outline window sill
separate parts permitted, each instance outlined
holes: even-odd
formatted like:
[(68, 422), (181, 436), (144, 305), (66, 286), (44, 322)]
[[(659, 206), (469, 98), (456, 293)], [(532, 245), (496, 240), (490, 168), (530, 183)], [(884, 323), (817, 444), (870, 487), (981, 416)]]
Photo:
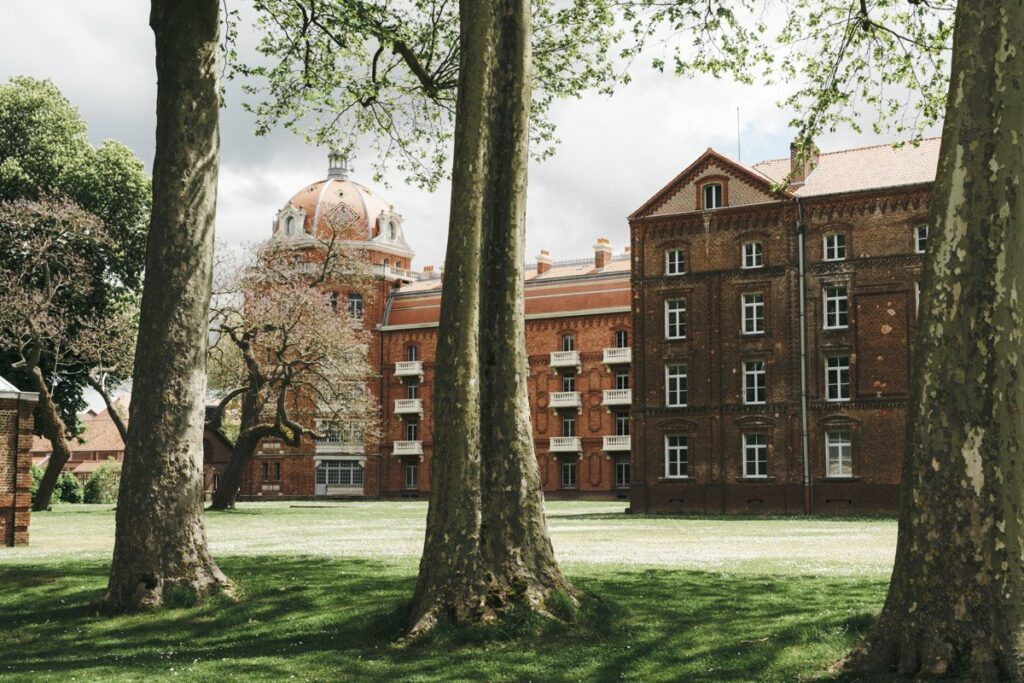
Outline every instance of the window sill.
[(763, 337), (767, 335), (767, 331), (749, 332), (741, 331), (741, 337), (747, 338), (752, 337)]
[(684, 341), (688, 338), (686, 336), (678, 337), (670, 337), (666, 336), (665, 341), (673, 342), (678, 341)]
[(660, 477), (656, 480), (660, 483), (675, 482), (692, 482), (696, 480), (692, 477), (688, 476), (681, 476), (679, 477)]
[(849, 403), (852, 400), (850, 398), (834, 399), (830, 399), (826, 398), (825, 401), (826, 403), (835, 404)]
[(823, 331), (828, 333), (831, 332), (847, 332), (851, 330), (850, 326), (843, 327), (822, 327)]
[(777, 477), (771, 476), (743, 476), (738, 478), (737, 477), (737, 481), (743, 483), (773, 483)]
[(841, 482), (852, 483), (861, 481), (861, 477), (852, 475), (848, 476), (827, 476), (819, 478), (818, 481), (827, 483), (830, 482)]

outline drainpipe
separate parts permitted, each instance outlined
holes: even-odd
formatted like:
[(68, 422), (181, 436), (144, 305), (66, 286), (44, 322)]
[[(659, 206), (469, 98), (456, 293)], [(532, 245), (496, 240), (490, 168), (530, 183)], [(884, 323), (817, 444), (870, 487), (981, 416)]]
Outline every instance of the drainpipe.
[(800, 197), (796, 197), (797, 217), (796, 225), (798, 245), (798, 277), (799, 319), (801, 418), (801, 442), (803, 473), (804, 511), (806, 515), (812, 513), (812, 496), (809, 451), (808, 422), (808, 375), (807, 352), (806, 296), (805, 249), (806, 229)]
[[(13, 465), (13, 481), (10, 525), (8, 534), (10, 546), (14, 546), (15, 542), (15, 532), (17, 512), (18, 486), (18, 474), (20, 450), (21, 428), (21, 422), (20, 415), (23, 403), (19, 390), (19, 395), (15, 402), (14, 448)], [(7, 543), (8, 539), (4, 539), (2, 545)]]

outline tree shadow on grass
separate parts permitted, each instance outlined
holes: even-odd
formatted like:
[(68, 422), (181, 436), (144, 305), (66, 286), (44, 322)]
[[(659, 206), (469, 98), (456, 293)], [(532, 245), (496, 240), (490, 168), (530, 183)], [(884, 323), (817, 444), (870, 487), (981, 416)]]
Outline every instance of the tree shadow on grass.
[(71, 672), (86, 679), (165, 678), (179, 672), (198, 679), (239, 680), (296, 676), (303, 679), (418, 680), (587, 680), (700, 681), (826, 679), (828, 666), (851, 648), (875, 616), (884, 596), (885, 582), (874, 579), (735, 575), (657, 569), (632, 571), (592, 567), (571, 578), (586, 596), (583, 609), (570, 624), (516, 612), (494, 626), (445, 629), (405, 648), (394, 645), (404, 629), (415, 578), (410, 567), (372, 560), (285, 556), (221, 558), (221, 565), (240, 587), (238, 599), (219, 597), (196, 607), (104, 618), (95, 609), (107, 579), (105, 562), (73, 562), (58, 567), (21, 566), (0, 568), (0, 616), (0, 675), (45, 680), (66, 679)]

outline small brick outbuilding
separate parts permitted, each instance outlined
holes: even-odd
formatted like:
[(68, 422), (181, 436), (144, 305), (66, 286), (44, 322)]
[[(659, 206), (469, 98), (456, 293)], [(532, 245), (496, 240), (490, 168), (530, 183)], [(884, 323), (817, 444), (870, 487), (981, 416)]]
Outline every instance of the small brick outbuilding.
[(33, 413), (39, 394), (20, 391), (0, 376), (0, 546), (28, 545), (29, 539), (29, 522), (31, 499), (31, 460), (30, 453), (33, 431)]

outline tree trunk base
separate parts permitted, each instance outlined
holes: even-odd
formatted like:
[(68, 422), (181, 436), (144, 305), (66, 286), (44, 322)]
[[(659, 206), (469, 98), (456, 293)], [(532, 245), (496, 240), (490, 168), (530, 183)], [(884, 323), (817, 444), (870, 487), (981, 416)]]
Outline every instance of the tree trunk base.
[(215, 564), (180, 576), (171, 576), (159, 577), (151, 575), (139, 577), (133, 587), (127, 586), (121, 590), (109, 589), (102, 601), (102, 609), (107, 613), (135, 612), (156, 609), (166, 606), (188, 606), (198, 603), (216, 594), (233, 594), (234, 586)]

